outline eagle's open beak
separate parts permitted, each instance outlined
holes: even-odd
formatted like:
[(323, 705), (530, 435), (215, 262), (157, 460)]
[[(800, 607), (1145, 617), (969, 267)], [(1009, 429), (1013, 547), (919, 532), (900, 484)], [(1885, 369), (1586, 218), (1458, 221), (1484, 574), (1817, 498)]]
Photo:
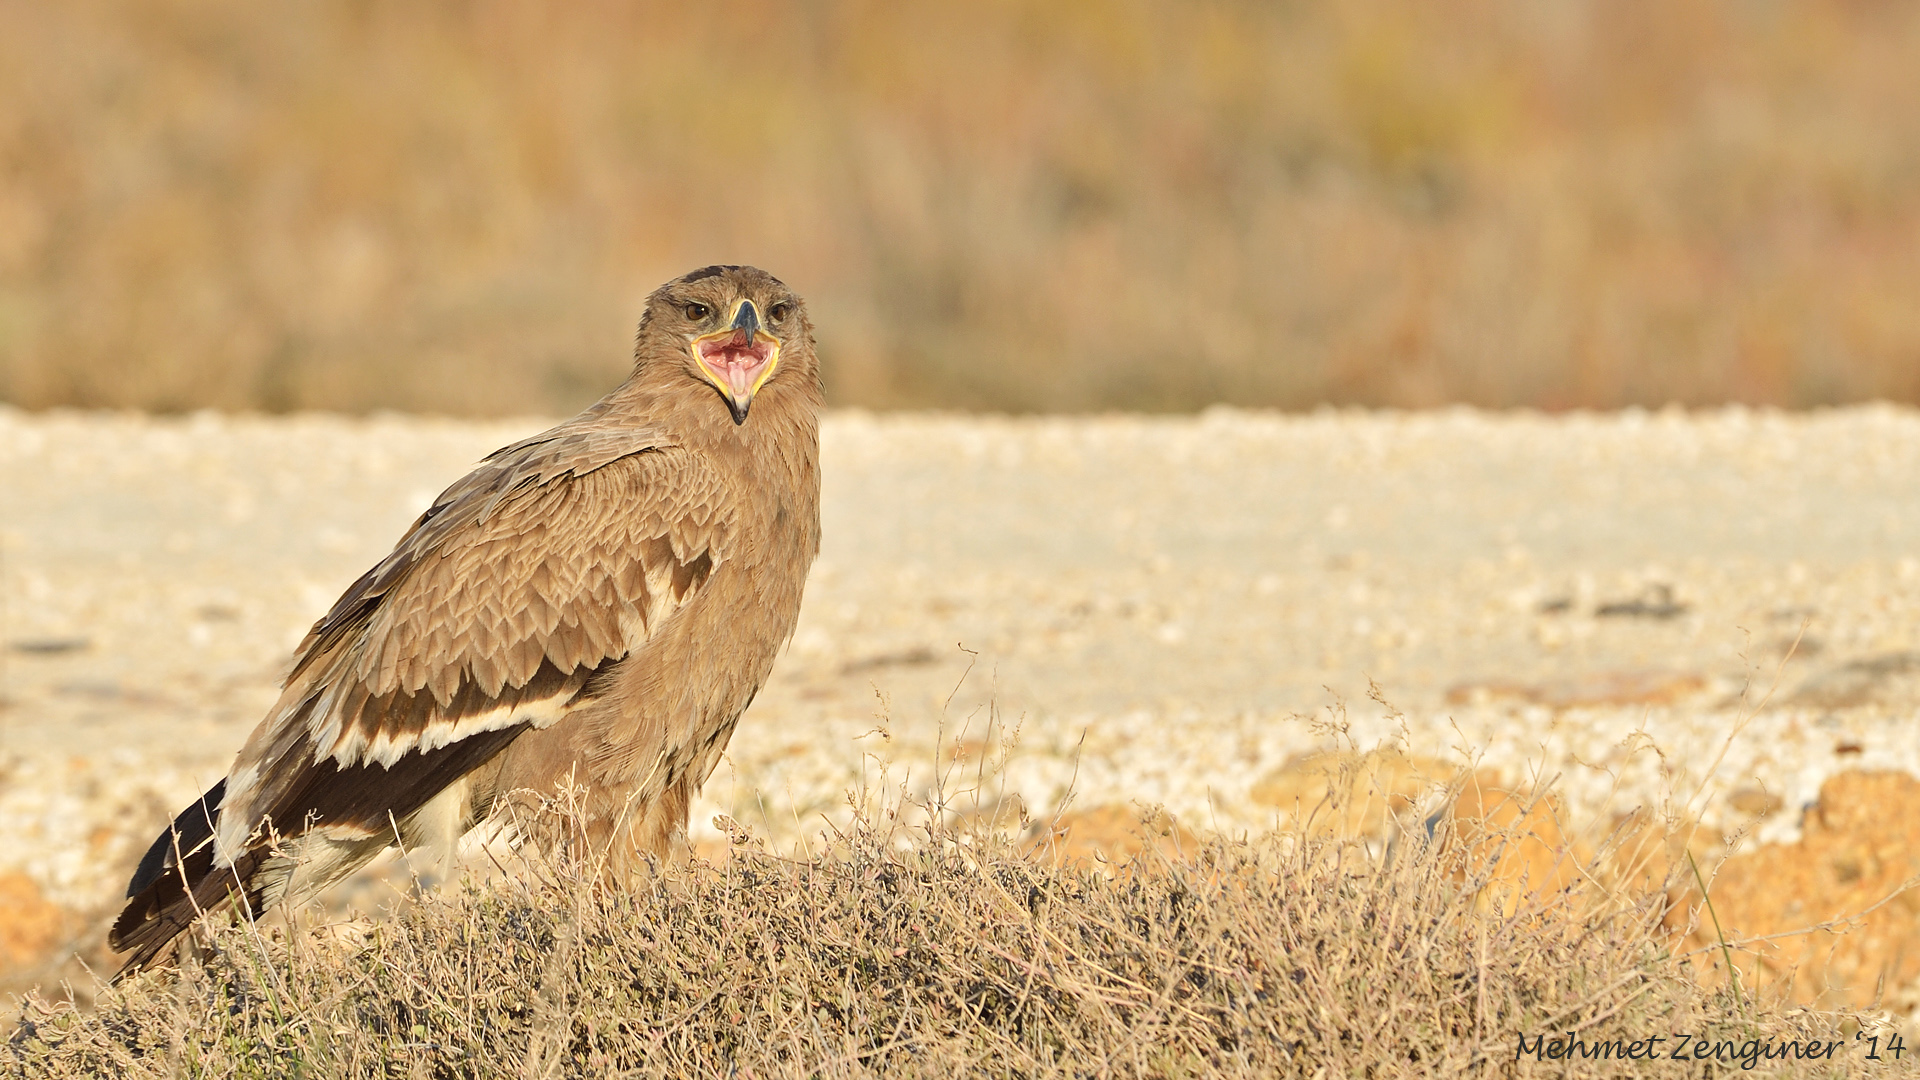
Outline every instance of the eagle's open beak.
[(736, 305), (729, 328), (693, 339), (691, 346), (696, 363), (725, 399), (736, 426), (745, 422), (753, 398), (777, 366), (780, 348), (778, 339), (762, 331), (758, 312), (752, 300), (743, 299)]

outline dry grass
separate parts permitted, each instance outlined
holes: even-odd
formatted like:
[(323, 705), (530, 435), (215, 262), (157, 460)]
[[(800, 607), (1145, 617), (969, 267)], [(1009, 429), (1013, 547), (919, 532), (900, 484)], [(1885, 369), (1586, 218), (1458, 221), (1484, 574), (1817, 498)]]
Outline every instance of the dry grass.
[[(287, 931), (277, 920), (217, 928), (201, 962), (132, 981), (82, 1011), (30, 997), (0, 1070), (10, 1076), (1251, 1076), (1420, 1076), (1559, 1071), (1568, 1063), (1515, 1064), (1519, 1037), (1574, 1032), (1589, 1045), (1685, 1032), (1728, 1044), (1721, 1067), (1735, 1069), (1745, 1047), (1815, 1038), (1842, 1042), (1834, 1061), (1771, 1063), (1790, 1075), (1872, 1074), (1856, 1016), (1783, 1011), (1728, 991), (1706, 992), (1658, 944), (1659, 902), (1584, 913), (1556, 899), (1490, 915), (1459, 849), (1406, 837), (1383, 859), (1348, 841), (1209, 843), (1180, 857), (1153, 848), (1128, 865), (1069, 864), (986, 835), (908, 826), (898, 809), (864, 808), (813, 855), (777, 857), (738, 833), (730, 856), (617, 892), (583, 885), (592, 867), (563, 853), (496, 882), (420, 898), (385, 921), (342, 932)], [(1699, 1062), (1579, 1060), (1579, 1076), (1698, 1075)]]
[(454, 413), (565, 412), (619, 377), (640, 297), (667, 275), (714, 260), (773, 267), (815, 300), (836, 403), (1025, 409), (1186, 408), (1202, 403), (1593, 406), (1736, 401), (1805, 405), (1879, 397), (1920, 400), (1920, 89), (1920, 5), (1849, 0), (1175, 2), (836, 0), (805, 4), (508, 3), (262, 5), (234, 0), (0, 1), (0, 399), (28, 406), (416, 409)]

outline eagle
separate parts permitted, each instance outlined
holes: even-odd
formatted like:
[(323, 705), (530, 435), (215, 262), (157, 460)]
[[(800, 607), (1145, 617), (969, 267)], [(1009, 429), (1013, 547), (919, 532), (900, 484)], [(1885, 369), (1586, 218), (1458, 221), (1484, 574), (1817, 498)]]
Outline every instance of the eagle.
[(353, 583), (299, 643), (278, 699), (241, 747), (227, 775), (176, 817), (137, 865), (108, 944), (127, 956), (121, 976), (149, 965), (202, 913), (238, 905), (251, 915), (309, 899), (394, 844), (449, 852), (505, 798), (572, 785), (587, 838), (606, 854), (610, 875), (684, 855), (689, 806), (794, 629), (807, 573), (820, 545), (818, 427), (823, 398), (810, 321), (802, 300), (778, 279), (752, 266), (715, 265), (689, 272), (652, 292), (640, 320), (629, 378), (570, 421), (496, 451), (437, 497), (384, 558)]

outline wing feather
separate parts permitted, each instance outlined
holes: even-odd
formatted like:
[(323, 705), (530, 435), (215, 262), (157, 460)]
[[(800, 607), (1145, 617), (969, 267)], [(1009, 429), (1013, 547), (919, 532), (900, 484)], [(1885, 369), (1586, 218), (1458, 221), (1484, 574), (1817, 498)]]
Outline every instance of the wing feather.
[[(359, 784), (367, 805), (316, 795), (318, 776), (378, 764), (391, 771), (408, 754), (438, 752), (480, 734), (551, 725), (588, 693), (591, 676), (628, 656), (692, 598), (716, 564), (725, 560), (731, 522), (724, 512), (724, 482), (701, 459), (639, 431), (555, 432), (502, 449), (434, 502), (387, 557), (355, 582), (301, 642), (281, 699), (241, 752), (228, 781), (216, 843), (223, 865), (237, 855), (266, 819), (284, 831), (302, 826), (324, 804), (336, 827), (363, 816), (379, 823), (399, 800), (410, 803), (421, 793), (378, 796), (377, 785)], [(438, 779), (445, 769), (409, 772)]]

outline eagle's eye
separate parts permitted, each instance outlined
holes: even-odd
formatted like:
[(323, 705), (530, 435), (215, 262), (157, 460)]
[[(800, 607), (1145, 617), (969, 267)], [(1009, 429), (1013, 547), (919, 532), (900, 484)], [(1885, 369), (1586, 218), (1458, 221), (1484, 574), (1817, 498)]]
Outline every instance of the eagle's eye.
[(684, 305), (684, 313), (689, 320), (697, 322), (705, 320), (711, 314), (711, 310), (707, 305), (696, 302), (690, 302)]
[(768, 307), (768, 316), (772, 322), (782, 322), (791, 313), (792, 305), (788, 302), (778, 302)]

